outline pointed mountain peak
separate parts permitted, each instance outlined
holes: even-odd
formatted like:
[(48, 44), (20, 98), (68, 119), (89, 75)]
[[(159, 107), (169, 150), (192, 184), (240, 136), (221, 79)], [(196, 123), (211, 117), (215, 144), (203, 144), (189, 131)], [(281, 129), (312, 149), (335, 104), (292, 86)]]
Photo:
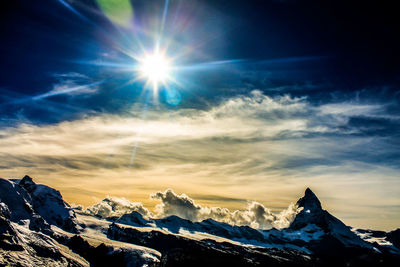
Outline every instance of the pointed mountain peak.
[(309, 187), (308, 186), (305, 192), (305, 195), (310, 194), (311, 194), (315, 195)]
[(30, 192), (31, 191), (35, 188), (36, 184), (35, 183), (31, 177), (27, 175), (26, 175), (20, 180), (19, 185), (21, 186)]
[(305, 192), (304, 196), (297, 201), (297, 205), (304, 208), (304, 211), (308, 212), (313, 211), (318, 211), (322, 210), (322, 207), (320, 202), (316, 195), (314, 194), (310, 188), (307, 188)]
[(21, 179), (25, 181), (33, 182), (33, 180), (29, 175), (26, 175)]

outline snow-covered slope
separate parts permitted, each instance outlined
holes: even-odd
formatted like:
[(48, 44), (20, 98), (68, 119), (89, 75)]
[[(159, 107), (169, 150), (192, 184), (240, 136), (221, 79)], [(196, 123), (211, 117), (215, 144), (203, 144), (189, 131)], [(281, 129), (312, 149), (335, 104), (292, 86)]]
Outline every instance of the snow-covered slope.
[(347, 226), (338, 219), (325, 210), (323, 210), (320, 202), (316, 195), (308, 188), (305, 192), (304, 196), (298, 200), (297, 205), (301, 210), (297, 215), (290, 227), (282, 230), (273, 229), (269, 230), (262, 230), (256, 229), (246, 226), (236, 226), (210, 219), (204, 220), (200, 222), (194, 222), (175, 216), (171, 216), (159, 219), (152, 219), (146, 220), (140, 213), (136, 212), (129, 213), (119, 217), (114, 217), (108, 218), (108, 220), (128, 225), (142, 227), (152, 227), (162, 229), (175, 234), (184, 231), (191, 233), (205, 233), (216, 236), (226, 238), (246, 244), (256, 245), (265, 247), (288, 248), (288, 247), (310, 252), (320, 250), (320, 245), (329, 241), (331, 247), (349, 247), (373, 249), (373, 246), (369, 243), (364, 241)]
[(362, 240), (361, 238), (351, 231), (351, 229), (338, 219), (325, 210), (323, 210), (320, 202), (316, 195), (308, 188), (307, 188), (303, 197), (298, 200), (297, 205), (301, 210), (296, 216), (293, 222), (287, 230), (290, 231), (302, 231), (311, 225), (315, 225), (315, 230), (324, 232), (320, 239), (321, 241), (325, 237), (340, 242), (343, 246), (348, 247), (373, 248), (370, 244)]
[(148, 218), (135, 211), (112, 217), (104, 217), (81, 211), (74, 212), (64, 200), (58, 191), (47, 186), (35, 184), (29, 175), (20, 180), (10, 180), (0, 179), (0, 266), (89, 266), (175, 266), (346, 266), (396, 266), (400, 259), (399, 244), (400, 230), (389, 232), (356, 229), (352, 229), (323, 209), (319, 199), (310, 189), (306, 190), (304, 196), (297, 201), (299, 211), (289, 228), (264, 230), (245, 226), (232, 225), (210, 219), (194, 222), (175, 216), (170, 216), (163, 218)]
[(50, 224), (56, 225), (63, 229), (74, 232), (79, 232), (81, 229), (76, 220), (76, 217), (74, 212), (69, 205), (69, 204), (64, 201), (59, 191), (56, 190), (45, 185), (37, 184), (33, 182), (32, 178), (27, 175), (20, 180), (19, 185), (25, 189), (29, 193), (31, 197), (31, 202), (35, 211), (38, 213)]
[[(59, 192), (47, 186), (35, 184), (29, 176), (25, 176), (22, 180), (12, 180), (0, 179), (0, 266), (130, 266), (135, 267), (152, 266), (159, 263), (160, 253), (151, 249), (137, 246), (108, 239), (104, 233), (108, 228), (109, 222), (98, 223), (97, 219), (91, 216), (87, 216), (87, 220), (78, 221), (74, 212), (64, 200)], [(82, 228), (78, 225), (84, 225), (88, 222), (88, 227)], [(76, 236), (75, 233), (82, 233)]]
[(29, 224), (19, 224), (11, 221), (12, 213), (16, 213), (15, 211), (11, 212), (6, 204), (3, 201), (0, 205), (0, 266), (89, 266), (88, 262), (59, 243), (52, 238), (42, 232), (29, 229)]
[(393, 231), (389, 232), (371, 230), (359, 229), (352, 229), (352, 231), (365, 241), (369, 243), (373, 246), (380, 251), (388, 251), (392, 253), (400, 254), (400, 228)]
[(25, 225), (31, 229), (31, 230), (40, 231), (47, 234), (51, 233), (50, 225), (33, 209), (32, 200), (30, 194), (23, 188), (17, 184), (11, 181), (4, 179), (0, 178), (0, 203), (9, 210), (10, 215), (9, 220), (16, 223)]

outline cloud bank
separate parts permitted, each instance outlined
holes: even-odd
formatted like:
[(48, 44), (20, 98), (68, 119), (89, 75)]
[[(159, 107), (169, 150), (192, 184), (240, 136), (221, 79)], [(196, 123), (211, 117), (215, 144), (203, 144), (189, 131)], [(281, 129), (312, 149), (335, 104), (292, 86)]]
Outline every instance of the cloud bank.
[(173, 215), (196, 222), (211, 218), (217, 221), (228, 223), (233, 225), (250, 226), (254, 228), (267, 229), (275, 228), (279, 229), (288, 227), (300, 210), (293, 203), (286, 209), (277, 214), (272, 213), (270, 209), (258, 202), (254, 201), (248, 203), (247, 209), (231, 211), (229, 209), (220, 207), (209, 207), (198, 204), (191, 198), (185, 194), (177, 195), (172, 189), (168, 189), (163, 192), (159, 191), (149, 196), (154, 199), (162, 202), (155, 207), (155, 213), (144, 207), (142, 203), (138, 202), (131, 202), (124, 198), (112, 197), (109, 196), (97, 203), (86, 208), (84, 212), (104, 218), (115, 216), (119, 217), (126, 213), (137, 212), (147, 218), (162, 218)]
[(195, 203), (193, 199), (184, 194), (178, 195), (172, 189), (168, 189), (163, 192), (159, 191), (151, 195), (151, 198), (156, 199), (162, 202), (156, 206), (156, 213), (157, 217), (162, 217), (174, 215), (193, 221), (199, 221), (211, 218), (215, 220), (235, 225), (247, 225), (254, 228), (269, 229), (273, 227), (280, 229), (288, 227), (299, 211), (296, 206), (292, 203), (287, 209), (282, 211), (278, 214), (274, 214), (261, 203), (254, 201), (249, 202), (246, 210), (236, 210), (232, 212), (228, 208), (214, 207), (206, 207)]
[[(147, 217), (151, 215), (150, 211), (144, 207), (142, 203), (138, 202), (131, 202), (124, 198), (107, 196), (106, 198), (99, 202), (85, 209), (86, 212), (92, 215), (98, 216), (104, 218), (116, 216), (119, 217), (125, 214), (133, 212), (137, 212)], [(83, 208), (78, 208), (81, 209)]]

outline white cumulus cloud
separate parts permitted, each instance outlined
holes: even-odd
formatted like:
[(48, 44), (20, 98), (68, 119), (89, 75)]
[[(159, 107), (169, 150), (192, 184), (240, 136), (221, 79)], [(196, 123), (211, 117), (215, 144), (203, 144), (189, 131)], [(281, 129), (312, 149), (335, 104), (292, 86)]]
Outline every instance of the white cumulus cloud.
[(151, 214), (149, 210), (143, 206), (143, 204), (139, 202), (131, 202), (124, 198), (115, 197), (107, 196), (106, 198), (99, 202), (91, 206), (87, 207), (85, 211), (90, 214), (98, 216), (105, 218), (115, 216), (122, 216), (123, 214), (130, 213), (134, 211), (138, 212), (143, 216), (147, 217)]
[(278, 228), (284, 228), (289, 226), (299, 211), (296, 206), (292, 204), (285, 210), (275, 215), (261, 203), (253, 201), (248, 204), (247, 209), (231, 211), (229, 209), (220, 207), (209, 207), (196, 204), (194, 200), (185, 194), (176, 194), (172, 189), (168, 189), (163, 192), (159, 191), (149, 196), (153, 199), (161, 201), (161, 203), (157, 205), (154, 213), (151, 212), (139, 202), (131, 202), (125, 198), (111, 197), (109, 196), (97, 203), (86, 208), (87, 213), (105, 218), (113, 216), (121, 216), (128, 213), (137, 212), (148, 218), (162, 218), (168, 216), (175, 215), (193, 221), (200, 221), (211, 218), (217, 221), (228, 223), (234, 225), (246, 225), (254, 228), (269, 229), (273, 227)]

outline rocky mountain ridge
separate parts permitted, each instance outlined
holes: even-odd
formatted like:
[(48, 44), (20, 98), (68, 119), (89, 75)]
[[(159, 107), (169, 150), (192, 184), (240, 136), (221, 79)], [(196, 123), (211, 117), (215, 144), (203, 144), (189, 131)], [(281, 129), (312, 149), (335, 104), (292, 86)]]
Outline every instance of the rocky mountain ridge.
[(237, 226), (209, 219), (198, 222), (194, 222), (175, 216), (160, 218), (145, 218), (138, 212), (126, 213), (118, 217), (110, 217), (100, 218), (71, 208), (62, 198), (60, 192), (47, 186), (34, 183), (28, 175), (20, 180), (12, 180), (0, 179), (0, 266), (107, 266), (111, 264), (115, 266), (293, 266), (395, 266), (400, 259), (399, 236), (399, 229), (388, 233), (381, 231), (354, 229), (350, 228), (323, 208), (317, 196), (308, 187), (303, 197), (296, 202), (300, 210), (288, 228), (264, 230), (245, 226)]

